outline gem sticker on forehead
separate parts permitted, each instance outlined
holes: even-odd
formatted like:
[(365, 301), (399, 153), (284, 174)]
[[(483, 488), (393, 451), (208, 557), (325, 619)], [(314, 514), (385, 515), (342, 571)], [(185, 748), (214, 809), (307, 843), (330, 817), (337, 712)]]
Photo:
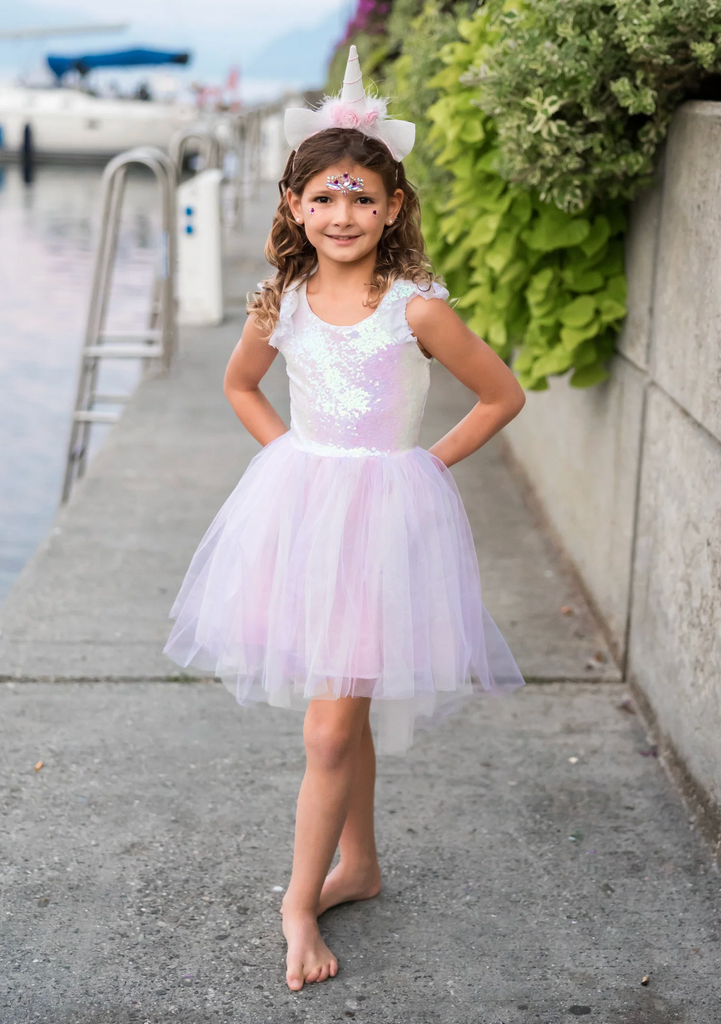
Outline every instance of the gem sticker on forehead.
[(347, 195), (350, 192), (361, 192), (364, 188), (364, 179), (351, 177), (347, 171), (340, 175), (327, 175), (327, 187), (332, 190), (340, 191)]

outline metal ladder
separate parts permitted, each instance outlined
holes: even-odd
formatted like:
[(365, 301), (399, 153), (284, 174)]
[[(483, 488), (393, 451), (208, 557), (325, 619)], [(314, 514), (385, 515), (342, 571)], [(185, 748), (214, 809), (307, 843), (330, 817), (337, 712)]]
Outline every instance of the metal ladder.
[(222, 155), (220, 139), (210, 126), (198, 124), (177, 130), (170, 140), (169, 151), (169, 156), (175, 167), (177, 176), (180, 177), (186, 152), (190, 141), (198, 144), (199, 169), (216, 169), (222, 167)]
[[(87, 463), (91, 429), (94, 423), (115, 423), (121, 413), (96, 409), (97, 404), (123, 404), (130, 398), (129, 394), (100, 393), (96, 388), (101, 359), (142, 359), (145, 371), (154, 361), (167, 371), (176, 347), (175, 280), (176, 245), (175, 226), (175, 198), (176, 180), (175, 163), (162, 151), (154, 147), (140, 147), (118, 155), (106, 165), (102, 180), (101, 230), (95, 257), (90, 300), (62, 492), (62, 503), (67, 502), (75, 481), (84, 475)], [(150, 169), (158, 182), (161, 204), (161, 255), (160, 268), (154, 283), (149, 326), (143, 331), (108, 332), (105, 327), (118, 239), (127, 172), (131, 165), (141, 165)]]

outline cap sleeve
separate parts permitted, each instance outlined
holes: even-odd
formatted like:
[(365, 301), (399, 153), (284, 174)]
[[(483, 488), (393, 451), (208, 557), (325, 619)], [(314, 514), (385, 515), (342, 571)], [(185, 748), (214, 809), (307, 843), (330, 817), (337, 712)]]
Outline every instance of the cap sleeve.
[(280, 351), (285, 340), (289, 337), (292, 332), (292, 318), (298, 306), (298, 301), (297, 286), (294, 285), (284, 291), (281, 301), (279, 315), (275, 328), (268, 340), (268, 343)]
[(393, 283), (386, 296), (387, 302), (388, 315), (394, 338), (399, 343), (411, 342), (416, 344), (417, 340), (406, 319), (406, 308), (409, 301), (419, 295), (426, 299), (439, 298), (445, 301), (449, 296), (448, 290), (442, 285), (434, 280), (427, 285), (419, 285), (412, 281), (400, 280)]
[(415, 291), (413, 296), (420, 295), (426, 299), (433, 298), (439, 298), (447, 302), (449, 296), (449, 292), (447, 288), (436, 281), (432, 281), (429, 288), (422, 287), (418, 285), (414, 285)]

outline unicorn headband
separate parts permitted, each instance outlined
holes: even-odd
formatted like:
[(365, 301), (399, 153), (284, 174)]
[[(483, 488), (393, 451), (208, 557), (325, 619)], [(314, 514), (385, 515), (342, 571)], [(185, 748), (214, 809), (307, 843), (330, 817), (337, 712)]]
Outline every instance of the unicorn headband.
[(355, 45), (351, 45), (340, 96), (326, 98), (318, 109), (290, 108), (285, 111), (284, 129), (287, 140), (292, 149), (297, 150), (301, 143), (316, 133), (331, 128), (355, 129), (370, 137), (378, 139), (385, 144), (396, 161), (402, 161), (412, 150), (415, 139), (415, 125), (407, 121), (388, 118), (386, 114), (386, 100), (366, 95), (357, 52)]

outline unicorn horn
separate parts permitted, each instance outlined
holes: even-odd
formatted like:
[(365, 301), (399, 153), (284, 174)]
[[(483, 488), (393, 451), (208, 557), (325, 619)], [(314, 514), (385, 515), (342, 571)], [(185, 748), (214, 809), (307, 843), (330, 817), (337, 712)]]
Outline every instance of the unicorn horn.
[(340, 100), (345, 104), (355, 108), (357, 113), (365, 110), (365, 93), (363, 85), (363, 79), (356, 47), (351, 44), (345, 72)]

